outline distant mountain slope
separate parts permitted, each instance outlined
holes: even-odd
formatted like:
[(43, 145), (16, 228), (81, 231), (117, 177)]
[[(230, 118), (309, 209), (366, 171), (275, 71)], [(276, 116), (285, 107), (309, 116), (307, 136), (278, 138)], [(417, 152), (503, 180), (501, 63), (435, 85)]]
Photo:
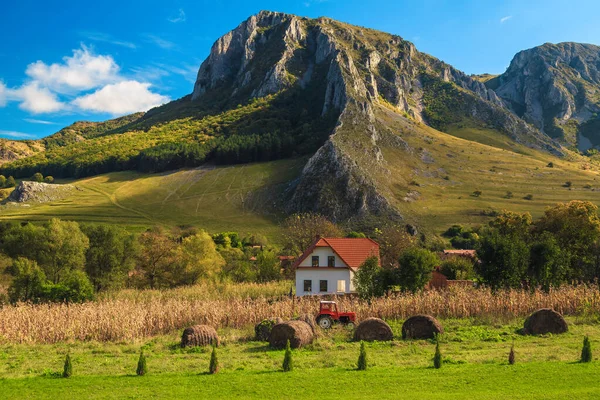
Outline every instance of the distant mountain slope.
[(600, 146), (600, 58), (600, 47), (591, 44), (569, 43), (547, 44), (520, 52), (516, 55), (505, 73), (486, 82), (487, 86), (492, 89), (509, 104), (516, 114), (551, 137), (556, 138), (568, 145), (578, 147), (584, 150), (592, 146)]

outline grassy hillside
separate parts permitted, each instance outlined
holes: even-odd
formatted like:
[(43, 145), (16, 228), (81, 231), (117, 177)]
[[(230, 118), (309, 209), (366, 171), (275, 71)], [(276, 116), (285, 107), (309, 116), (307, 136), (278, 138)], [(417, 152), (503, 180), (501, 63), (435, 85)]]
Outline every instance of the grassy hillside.
[(82, 222), (111, 222), (130, 226), (134, 229), (160, 224), (171, 226), (182, 225), (194, 225), (213, 232), (233, 229), (243, 232), (259, 232), (271, 236), (278, 230), (272, 205), (284, 188), (284, 184), (297, 176), (306, 159), (293, 159), (266, 163), (225, 167), (209, 167), (158, 174), (145, 174), (134, 172), (118, 172), (75, 181), (62, 181), (74, 184), (81, 189), (62, 201), (45, 204), (5, 205), (0, 207), (0, 220), (39, 221), (54, 217), (76, 220)]

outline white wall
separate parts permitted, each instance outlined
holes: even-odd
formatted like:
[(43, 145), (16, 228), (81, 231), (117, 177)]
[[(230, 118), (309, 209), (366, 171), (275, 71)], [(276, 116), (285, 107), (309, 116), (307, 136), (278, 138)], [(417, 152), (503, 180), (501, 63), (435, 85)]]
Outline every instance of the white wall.
[[(335, 269), (329, 268), (325, 269), (313, 268), (304, 268), (300, 267), (296, 269), (296, 295), (299, 296), (308, 295), (331, 294), (337, 293), (337, 286), (338, 280), (344, 280), (346, 288), (345, 294), (354, 291), (351, 279), (354, 272), (346, 268)], [(312, 292), (308, 293), (304, 291), (304, 280), (312, 280)], [(320, 280), (328, 280), (328, 292), (320, 292)]]
[(323, 267), (327, 267), (328, 263), (328, 256), (335, 256), (335, 267), (342, 267), (344, 268), (348, 266), (333, 252), (333, 250), (329, 247), (316, 247), (310, 255), (303, 260), (300, 264), (301, 267), (312, 267), (312, 256), (319, 256), (319, 266)]

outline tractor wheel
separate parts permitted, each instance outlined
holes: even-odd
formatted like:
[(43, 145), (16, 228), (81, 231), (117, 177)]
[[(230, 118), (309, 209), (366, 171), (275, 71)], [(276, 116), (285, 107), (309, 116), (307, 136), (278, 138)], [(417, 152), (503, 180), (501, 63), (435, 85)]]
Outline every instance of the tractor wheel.
[(317, 321), (318, 324), (320, 328), (325, 329), (329, 329), (333, 325), (333, 321), (332, 318), (326, 315), (324, 316), (320, 316)]

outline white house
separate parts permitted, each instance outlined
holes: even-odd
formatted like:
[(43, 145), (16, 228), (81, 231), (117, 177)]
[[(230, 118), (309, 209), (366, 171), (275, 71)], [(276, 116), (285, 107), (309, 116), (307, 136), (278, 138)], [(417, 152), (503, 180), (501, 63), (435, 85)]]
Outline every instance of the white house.
[(373, 256), (379, 257), (379, 246), (375, 241), (365, 238), (323, 238), (317, 237), (313, 244), (295, 261), (296, 296), (351, 293), (355, 292), (352, 280), (355, 272), (366, 259)]

